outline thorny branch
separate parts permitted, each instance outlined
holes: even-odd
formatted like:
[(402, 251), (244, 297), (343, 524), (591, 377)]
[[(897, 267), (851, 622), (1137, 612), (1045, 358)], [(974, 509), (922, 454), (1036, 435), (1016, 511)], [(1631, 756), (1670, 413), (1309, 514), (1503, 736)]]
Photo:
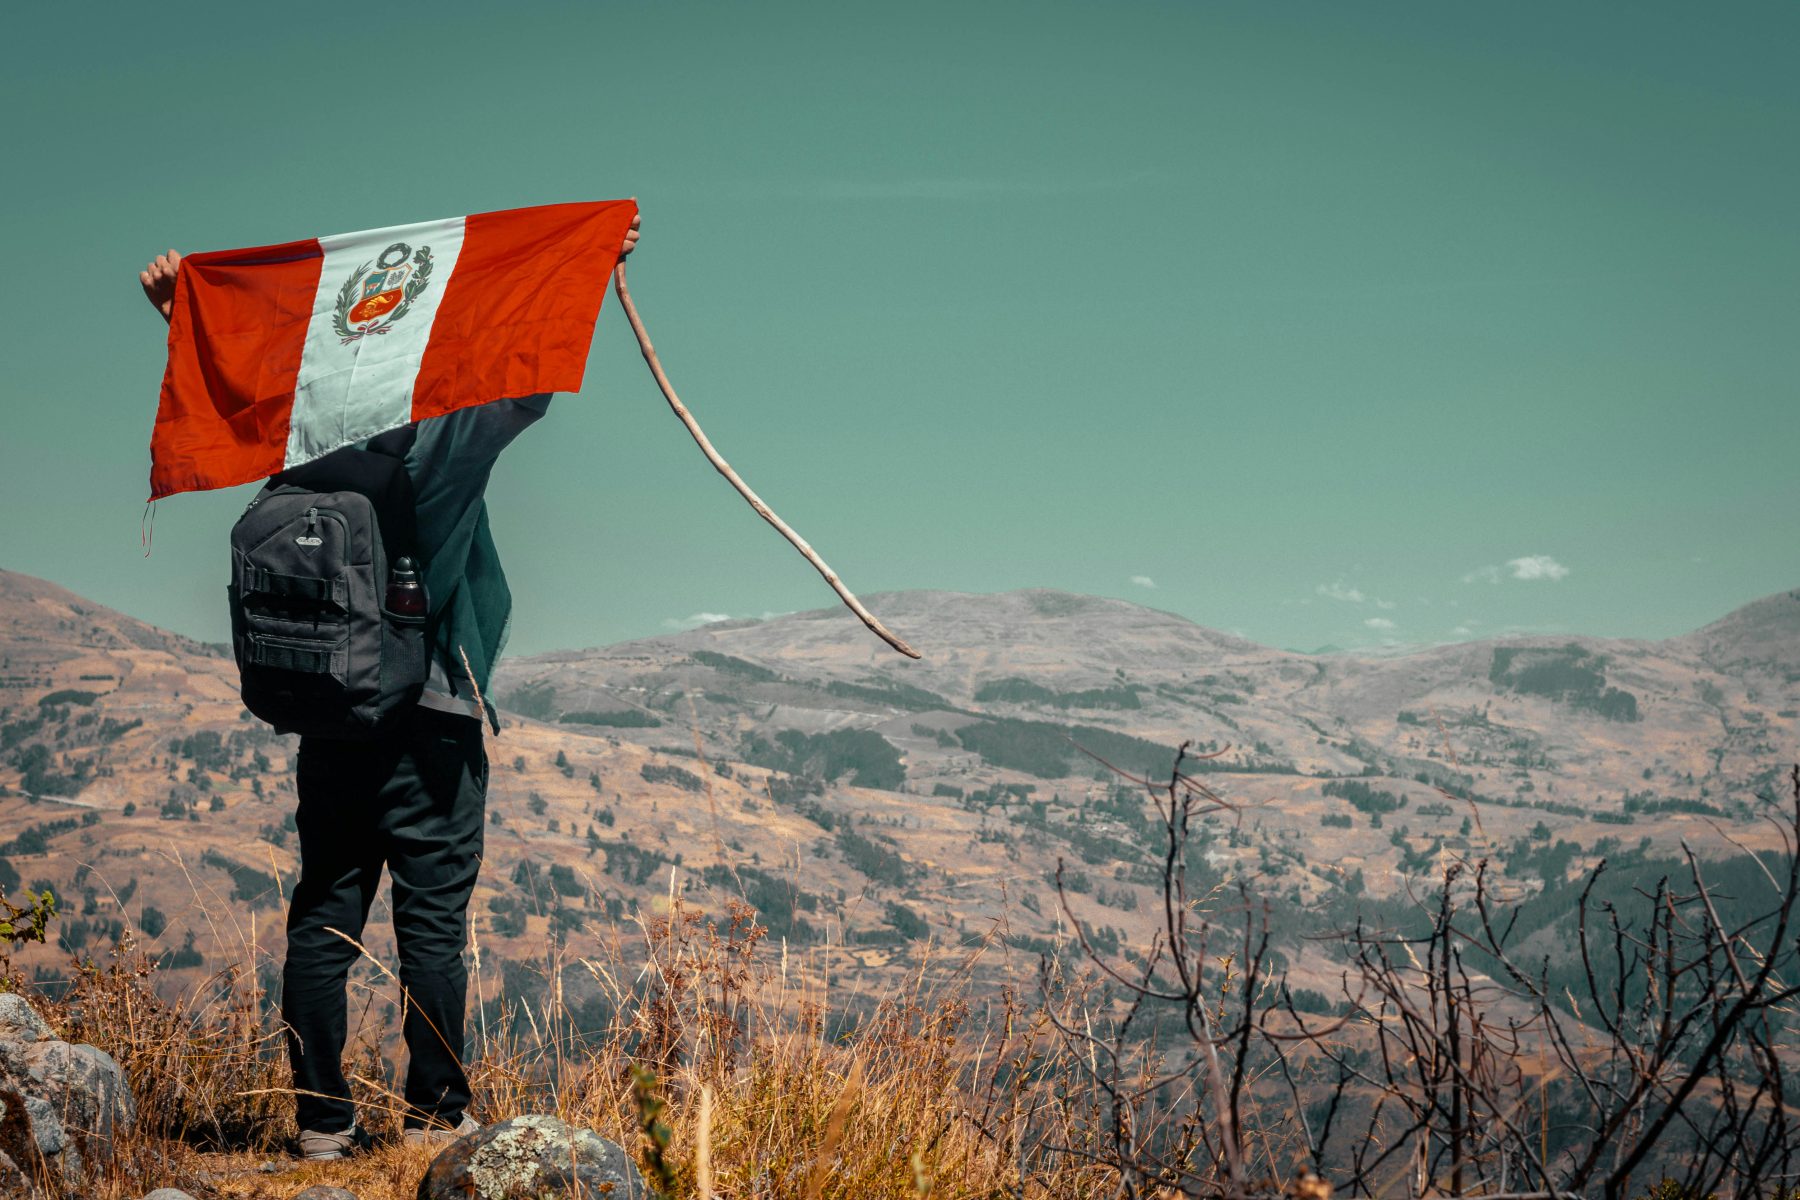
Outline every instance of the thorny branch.
[[(1297, 1007), (1273, 948), (1269, 905), (1240, 880), (1234, 906), (1217, 887), (1201, 898), (1189, 894), (1190, 820), (1233, 807), (1183, 771), (1184, 744), (1165, 782), (1113, 770), (1157, 803), (1163, 927), (1136, 961), (1102, 952), (1071, 908), (1059, 862), (1058, 901), (1090, 973), (1085, 990), (1047, 958), (1039, 974), (1052, 1024), (1104, 1111), (1086, 1144), (1061, 1150), (1112, 1169), (1122, 1198), (1289, 1196), (1479, 1196), (1491, 1200), (1612, 1200), (1653, 1190), (1660, 1197), (1793, 1196), (1800, 1179), (1800, 1121), (1783, 1074), (1795, 1055), (1800, 867), (1800, 765), (1791, 770), (1778, 856), (1751, 857), (1768, 886), (1768, 900), (1750, 916), (1725, 914), (1700, 859), (1684, 844), (1685, 880), (1662, 879), (1630, 896), (1600, 891), (1605, 860), (1587, 874), (1574, 905), (1569, 967), (1557, 983), (1542, 940), (1518, 937), (1520, 906), (1498, 893), (1487, 860), (1450, 863), (1409, 929), (1377, 929), (1363, 922), (1324, 934), (1347, 952), (1336, 1015), (1322, 1017)], [(1245, 1135), (1246, 1106), (1256, 1111), (1256, 1135)], [(1225, 958), (1208, 958), (1215, 944), (1236, 946)], [(1168, 1029), (1178, 1029), (1186, 1044), (1164, 1044)]]

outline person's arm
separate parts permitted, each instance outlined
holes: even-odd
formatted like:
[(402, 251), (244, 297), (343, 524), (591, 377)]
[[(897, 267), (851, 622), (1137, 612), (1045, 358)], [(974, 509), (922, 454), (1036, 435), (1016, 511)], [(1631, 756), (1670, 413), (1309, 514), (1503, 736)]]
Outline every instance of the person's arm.
[(495, 461), (517, 436), (546, 413), (552, 398), (548, 393), (475, 405), (420, 422), (416, 439), (406, 456), (406, 466), (413, 483), (419, 549), (433, 575), (459, 574)]
[[(498, 455), (526, 428), (546, 414), (551, 398), (548, 393), (471, 406), (419, 422), (418, 436), (405, 462), (414, 484), (420, 550), (425, 554), (449, 552), (460, 572), (459, 544), (464, 555), (489, 477)], [(637, 247), (641, 231), (641, 218), (635, 216), (621, 246), (621, 260)]]

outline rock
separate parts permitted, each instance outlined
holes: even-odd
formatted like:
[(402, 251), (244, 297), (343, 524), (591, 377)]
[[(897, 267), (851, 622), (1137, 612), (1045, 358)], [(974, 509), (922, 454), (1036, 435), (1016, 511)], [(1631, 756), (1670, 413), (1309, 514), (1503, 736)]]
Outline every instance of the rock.
[(32, 1195), (32, 1188), (25, 1175), (6, 1153), (0, 1151), (0, 1194), (8, 1197)]
[[(72, 1044), (56, 1038), (50, 1027), (21, 995), (0, 993), (0, 1153), (14, 1169), (36, 1176), (46, 1170), (71, 1181), (82, 1172), (83, 1156), (110, 1155), (113, 1139), (129, 1130), (135, 1121), (135, 1104), (121, 1068), (111, 1057), (92, 1045)], [(0, 1193), (9, 1174), (6, 1165), (0, 1165)]]
[(356, 1194), (344, 1188), (320, 1184), (311, 1186), (296, 1194), (290, 1200), (358, 1200)]
[(179, 1189), (165, 1187), (156, 1189), (144, 1196), (141, 1200), (196, 1200), (188, 1193)]
[[(0, 1089), (0, 1196), (36, 1195), (38, 1190), (32, 1181), (42, 1177), (46, 1171), (41, 1146), (47, 1132), (34, 1128), (27, 1099), (14, 1090)], [(62, 1134), (58, 1127), (55, 1139), (59, 1145)]]
[(48, 1101), (36, 1096), (24, 1096), (20, 1099), (39, 1153), (48, 1158), (53, 1158), (61, 1152), (67, 1143), (67, 1132), (55, 1110)]
[(108, 1054), (94, 1046), (51, 1039), (32, 1045), (25, 1053), (31, 1079), (38, 1085), (20, 1088), (28, 1094), (36, 1093), (49, 1101), (64, 1124), (102, 1143), (108, 1151), (115, 1135), (128, 1131), (135, 1120), (135, 1102), (121, 1068)]
[(53, 1031), (43, 1019), (21, 995), (9, 992), (0, 994), (0, 1042), (34, 1042), (53, 1038)]
[(552, 1116), (526, 1115), (491, 1124), (453, 1143), (435, 1158), (418, 1187), (418, 1200), (513, 1200), (516, 1196), (538, 1200), (643, 1200), (651, 1195), (650, 1189), (623, 1149), (591, 1131), (574, 1127)]

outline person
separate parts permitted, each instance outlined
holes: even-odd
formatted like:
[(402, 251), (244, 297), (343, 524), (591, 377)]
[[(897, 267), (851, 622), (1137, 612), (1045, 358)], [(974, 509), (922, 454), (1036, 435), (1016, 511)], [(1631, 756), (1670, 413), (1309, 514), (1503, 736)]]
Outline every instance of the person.
[[(483, 492), (499, 454), (549, 409), (548, 394), (473, 405), (368, 439), (364, 448), (400, 455), (413, 485), (417, 534), (434, 635), (427, 682), (418, 703), (377, 741), (352, 741), (303, 736), (295, 759), (300, 872), (289, 906), (281, 1007), (293, 1071), (300, 1155), (312, 1161), (349, 1157), (370, 1144), (357, 1118), (341, 1062), (347, 1031), (346, 984), (384, 865), (389, 871), (408, 1063), (403, 1093), (405, 1140), (416, 1143), (448, 1141), (479, 1128), (469, 1114), (470, 1088), (464, 1064), (467, 910), (481, 864), (488, 771), (483, 727), (487, 683), (508, 636), (511, 598), (489, 528)], [(140, 285), (166, 322), (171, 315), (180, 255), (171, 249), (140, 272)], [(634, 249), (641, 229), (635, 218), (622, 252)]]

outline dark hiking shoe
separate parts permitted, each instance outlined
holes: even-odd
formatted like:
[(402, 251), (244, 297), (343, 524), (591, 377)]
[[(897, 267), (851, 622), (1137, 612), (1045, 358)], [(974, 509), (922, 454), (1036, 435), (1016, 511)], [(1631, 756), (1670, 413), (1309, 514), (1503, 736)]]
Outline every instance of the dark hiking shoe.
[(303, 1129), (298, 1135), (299, 1156), (306, 1161), (323, 1161), (343, 1159), (368, 1151), (371, 1144), (369, 1135), (354, 1123), (350, 1129), (340, 1132), (327, 1132)]
[(481, 1125), (465, 1114), (454, 1128), (447, 1128), (442, 1126), (406, 1128), (403, 1135), (405, 1143), (410, 1146), (429, 1145), (447, 1145), (479, 1130)]

